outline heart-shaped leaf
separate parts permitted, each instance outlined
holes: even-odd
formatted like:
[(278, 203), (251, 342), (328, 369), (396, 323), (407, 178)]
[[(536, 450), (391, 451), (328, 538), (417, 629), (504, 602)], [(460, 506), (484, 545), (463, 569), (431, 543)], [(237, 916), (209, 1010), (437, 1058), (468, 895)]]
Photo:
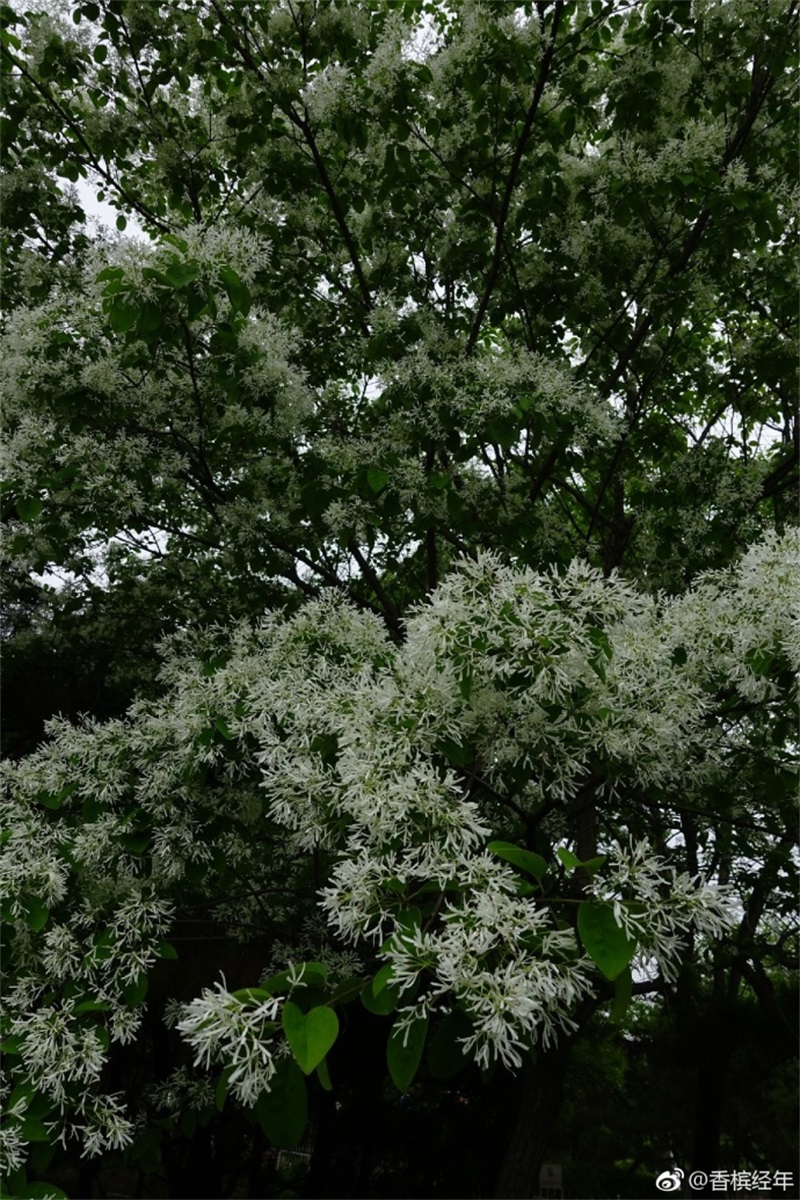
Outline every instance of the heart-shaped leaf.
[(295, 1003), (287, 1000), (282, 1009), (282, 1023), (291, 1049), (297, 1062), (306, 1075), (310, 1075), (322, 1061), (336, 1040), (339, 1030), (339, 1022), (334, 1010), (324, 1005), (313, 1008), (305, 1015)]

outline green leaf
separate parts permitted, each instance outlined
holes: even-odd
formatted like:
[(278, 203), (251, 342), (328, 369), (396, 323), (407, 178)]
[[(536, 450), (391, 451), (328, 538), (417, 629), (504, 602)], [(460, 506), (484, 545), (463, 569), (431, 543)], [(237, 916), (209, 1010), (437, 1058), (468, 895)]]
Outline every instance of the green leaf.
[(462, 767), (468, 766), (474, 759), (473, 751), (468, 747), (462, 747), (449, 738), (444, 738), (440, 743), (438, 748), (450, 762), (457, 766)]
[(139, 307), (122, 300), (115, 300), (111, 305), (108, 312), (108, 323), (114, 333), (126, 333), (130, 331), (136, 326), (139, 316)]
[(317, 1077), (324, 1090), (330, 1092), (333, 1086), (331, 1081), (326, 1057), (317, 1067), (316, 1070)]
[(39, 1119), (29, 1116), (25, 1116), (20, 1126), (20, 1134), (26, 1141), (33, 1142), (45, 1142), (49, 1140), (49, 1135), (43, 1123)]
[(387, 1015), (396, 1009), (399, 998), (399, 988), (395, 985), (389, 985), (382, 987), (377, 996), (373, 990), (374, 980), (368, 980), (361, 992), (362, 1003), (367, 1010), (376, 1015)]
[(606, 633), (602, 630), (596, 627), (591, 627), (588, 631), (588, 638), (602, 653), (606, 659), (612, 659), (613, 653), (610, 641)]
[(300, 1144), (306, 1128), (308, 1107), (306, 1083), (303, 1075), (293, 1058), (284, 1058), (278, 1062), (276, 1072), (271, 1081), (269, 1090), (262, 1093), (255, 1106), (256, 1117), (267, 1138), (277, 1147), (290, 1148)]
[(357, 998), (364, 985), (364, 978), (352, 977), (339, 984), (333, 991), (329, 997), (329, 1004), (343, 1005), (350, 1003)]
[(380, 468), (370, 467), (367, 471), (367, 481), (371, 490), (377, 494), (386, 486), (389, 477), (388, 472)]
[(94, 961), (99, 962), (108, 960), (113, 954), (116, 941), (111, 931), (104, 931), (95, 933), (93, 940), (94, 946), (92, 957)]
[(30, 1157), (30, 1166), (36, 1174), (40, 1174), (44, 1173), (52, 1160), (54, 1156), (56, 1147), (52, 1142), (46, 1142), (42, 1143), (37, 1143), (33, 1145)]
[(427, 1063), (429, 1072), (433, 1078), (443, 1080), (451, 1078), (466, 1066), (469, 1060), (463, 1049), (462, 1039), (470, 1035), (472, 1031), (472, 1026), (466, 1014), (460, 1009), (456, 1009), (445, 1017), (436, 1030), (428, 1048)]
[(160, 1170), (162, 1163), (161, 1147), (163, 1135), (160, 1129), (150, 1125), (132, 1144), (126, 1152), (126, 1159), (134, 1163), (147, 1173), (151, 1173)]
[(66, 799), (76, 791), (77, 784), (66, 784), (57, 794), (42, 793), (37, 796), (38, 801), (49, 809), (54, 811), (60, 809)]
[(539, 855), (519, 847), (514, 844), (501, 841), (494, 841), (488, 844), (487, 849), (498, 857), (516, 866), (530, 874), (538, 880), (542, 879), (547, 870), (547, 862)]
[(177, 960), (179, 956), (177, 950), (168, 942), (159, 942), (155, 949), (156, 954), (160, 958), (170, 960)]
[(5, 1195), (9, 1194), (12, 1199), (20, 1197), (27, 1186), (27, 1172), (24, 1166), (8, 1171), (5, 1188), (3, 1194), (5, 1200)]
[(35, 897), (26, 902), (27, 915), (26, 919), (28, 925), (33, 932), (38, 932), (42, 930), (46, 924), (49, 916), (49, 910), (39, 898)]
[(33, 1084), (27, 1080), (20, 1083), (13, 1089), (5, 1107), (10, 1111), (23, 1099), (29, 1102), (26, 1108), (29, 1108), (31, 1099), (35, 1094), (35, 1088)]
[(598, 901), (586, 901), (580, 905), (578, 912), (578, 933), (586, 951), (604, 975), (610, 980), (615, 980), (630, 962), (636, 949), (636, 942), (629, 939), (625, 933), (615, 921), (612, 904)]
[(372, 994), (377, 997), (391, 981), (393, 974), (393, 965), (389, 963), (380, 968), (372, 980)]
[(229, 655), (217, 655), (203, 663), (202, 670), (205, 677), (212, 677), (218, 671), (226, 666), (229, 660)]
[(233, 740), (236, 735), (232, 733), (229, 726), (223, 717), (220, 716), (215, 719), (215, 727), (224, 738), (228, 740)]
[(130, 853), (137, 855), (144, 853), (150, 842), (150, 834), (144, 831), (132, 832), (134, 833), (123, 834), (120, 838), (121, 845)]
[(617, 977), (615, 981), (615, 991), (614, 1000), (610, 1012), (610, 1020), (616, 1024), (621, 1023), (630, 1006), (632, 999), (632, 972), (628, 966)]
[(260, 1004), (272, 999), (272, 993), (265, 988), (251, 987), (246, 987), (235, 991), (231, 993), (232, 997), (242, 1003), (249, 1003)]
[[(290, 990), (290, 978), (297, 976), (297, 968), (292, 971), (283, 971), (263, 982), (260, 989), (245, 989), (251, 992), (259, 992), (263, 991), (267, 994), (264, 998)], [(327, 969), (323, 964), (312, 961), (301, 963), (303, 974), (300, 986), (311, 987), (325, 986), (327, 977)]]
[(599, 869), (607, 862), (607, 856), (603, 855), (604, 856), (598, 856), (588, 860), (583, 861), (580, 865), (582, 869), (590, 875), (594, 874)]
[(287, 1001), (282, 1009), (282, 1023), (291, 1049), (304, 1074), (310, 1075), (323, 1060), (335, 1042), (339, 1031), (339, 1022), (336, 1014), (329, 1006), (319, 1006), (312, 1009), (306, 1014), (294, 1003)]
[(415, 905), (405, 908), (399, 912), (395, 918), (397, 929), (397, 936), (407, 932), (413, 934), (421, 927), (422, 921), (422, 914), (420, 908)]
[(176, 247), (181, 253), (185, 254), (188, 252), (189, 246), (187, 241), (179, 236), (178, 234), (165, 234), (162, 240), (167, 243)]
[(219, 272), (219, 276), (233, 309), (242, 313), (246, 316), (249, 312), (252, 302), (250, 293), (246, 286), (235, 271), (227, 267), (222, 267)]
[(46, 1200), (46, 1198), (52, 1198), (52, 1200), (68, 1200), (66, 1193), (59, 1187), (53, 1184), (42, 1181), (37, 1181), (27, 1185), (25, 1189), (19, 1193), (19, 1200)]
[(290, 989), (289, 981), (291, 973), (287, 970), (279, 973), (263, 982), (261, 988), (255, 989), (251, 988), (245, 989), (237, 993), (232, 993), (239, 998), (245, 992), (257, 992), (264, 991), (268, 997), (284, 992), (288, 992)]
[(323, 733), (314, 737), (310, 744), (310, 749), (312, 753), (318, 754), (326, 761), (330, 762), (334, 761), (339, 749), (338, 735), (331, 733)]
[(582, 862), (577, 856), (567, 849), (562, 847), (557, 850), (557, 855), (561, 862), (570, 870), (575, 870), (580, 868), (590, 875), (595, 873), (607, 860), (607, 856), (598, 856)]
[(127, 219), (123, 214), (119, 214), (116, 219), (116, 228), (121, 232), (125, 230), (127, 226)]
[(22, 521), (29, 522), (35, 520), (43, 510), (43, 503), (41, 499), (33, 497), (19, 500), (16, 504), (16, 510)]
[(163, 314), (159, 306), (151, 301), (146, 301), (143, 305), (137, 323), (136, 328), (138, 335), (147, 336), (156, 333), (162, 328), (163, 322)]
[(399, 1091), (406, 1092), (419, 1068), (427, 1034), (428, 1017), (417, 1017), (408, 1027), (400, 1031), (396, 1022), (390, 1034), (387, 1044), (387, 1063), (390, 1075)]
[(200, 273), (199, 267), (195, 264), (173, 262), (164, 270), (164, 275), (171, 286), (177, 289), (182, 289), (192, 282), (197, 279)]
[(143, 1002), (146, 996), (148, 989), (148, 975), (142, 972), (135, 981), (127, 985), (123, 989), (123, 995), (127, 1004), (133, 1007), (137, 1006)]
[(99, 1011), (107, 1011), (110, 1007), (107, 1001), (88, 999), (76, 1005), (73, 1011), (77, 1014)]
[(573, 870), (581, 865), (581, 861), (570, 851), (567, 848), (561, 847), (557, 849), (557, 855), (564, 866), (571, 870)]

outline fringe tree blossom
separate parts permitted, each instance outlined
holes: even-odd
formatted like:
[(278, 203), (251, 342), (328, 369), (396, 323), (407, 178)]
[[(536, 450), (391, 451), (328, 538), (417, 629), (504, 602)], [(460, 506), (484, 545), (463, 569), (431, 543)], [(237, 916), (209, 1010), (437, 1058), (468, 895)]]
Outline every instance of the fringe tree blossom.
[(194, 1074), (184, 1068), (179, 1068), (172, 1073), (168, 1079), (153, 1088), (151, 1094), (157, 1108), (170, 1116), (178, 1117), (188, 1110), (200, 1110), (214, 1102), (213, 1085), (208, 1077)]
[[(723, 934), (735, 917), (732, 891), (678, 868), (647, 842), (648, 808), (642, 805), (642, 833), (620, 830), (620, 796), (635, 826), (637, 797), (668, 796), (666, 788), (699, 805), (788, 688), (787, 667), (799, 665), (795, 616), (800, 548), (795, 533), (755, 546), (734, 570), (706, 575), (678, 599), (649, 595), (576, 561), (560, 573), (538, 573), (503, 564), (491, 554), (463, 563), (410, 617), (399, 645), (376, 618), (330, 596), (310, 602), (287, 620), (272, 613), (254, 628), (239, 627), (213, 665), (176, 645), (163, 672), (163, 698), (135, 704), (122, 721), (51, 724), (51, 740), (20, 764), (4, 764), (10, 820), (1, 856), (12, 934), (6, 965), (13, 978), (3, 997), (11, 1079), (29, 1079), (52, 1100), (52, 1126), (68, 1138), (83, 1129), (87, 1154), (128, 1137), (117, 1100), (103, 1099), (99, 1084), (109, 1041), (130, 1042), (142, 1014), (141, 982), (161, 953), (175, 907), (202, 880), (203, 895), (218, 894), (217, 918), (246, 931), (266, 912), (276, 921), (296, 919), (295, 892), (309, 891), (309, 850), (323, 873), (313, 884), (331, 965), (376, 957), (386, 965), (400, 1005), (399, 1029), (458, 1008), (470, 1024), (462, 1046), (476, 1061), (518, 1067), (527, 1048), (571, 1028), (576, 1004), (595, 990), (599, 973), (568, 920), (572, 903), (608, 901), (618, 924), (668, 981), (676, 976), (690, 927), (709, 938)], [(285, 1045), (278, 994), (240, 1000), (219, 983), (183, 1008), (169, 1006), (200, 1067), (227, 1066), (234, 1095), (249, 1105), (269, 1086)], [(612, 847), (584, 890), (562, 879), (554, 850), (577, 802), (594, 805), (600, 851)], [(540, 828), (552, 851), (533, 884), (487, 847), (494, 835), (517, 836), (529, 814), (545, 811)], [(776, 773), (787, 768), (783, 749), (774, 756)], [(92, 1102), (112, 1107), (88, 1119)], [(283, 993), (303, 981), (295, 971)]]
[(593, 879), (593, 891), (597, 898), (611, 903), (617, 923), (632, 940), (640, 943), (642, 954), (655, 960), (662, 976), (670, 982), (676, 978), (680, 967), (684, 936), (690, 927), (710, 938), (718, 938), (734, 925), (737, 916), (732, 888), (710, 884), (699, 876), (693, 878), (686, 872), (679, 872), (644, 841), (624, 847), (618, 843), (612, 849), (604, 872)]
[(215, 991), (204, 989), (202, 996), (186, 1006), (185, 1014), (177, 1027), (196, 1052), (195, 1064), (203, 1066), (219, 1063), (231, 1068), (228, 1083), (235, 1095), (245, 1104), (253, 1105), (262, 1091), (267, 1090), (276, 1069), (271, 1037), (278, 1027), (280, 999), (275, 997), (251, 1006), (232, 996), (219, 982)]
[(25, 1161), (27, 1157), (26, 1140), (22, 1135), (21, 1124), (12, 1123), (18, 1118), (22, 1120), (24, 1116), (24, 1104), (21, 1111), (18, 1103), (13, 1109), (9, 1109), (4, 1115), (5, 1123), (0, 1129), (0, 1171), (5, 1175), (19, 1168)]

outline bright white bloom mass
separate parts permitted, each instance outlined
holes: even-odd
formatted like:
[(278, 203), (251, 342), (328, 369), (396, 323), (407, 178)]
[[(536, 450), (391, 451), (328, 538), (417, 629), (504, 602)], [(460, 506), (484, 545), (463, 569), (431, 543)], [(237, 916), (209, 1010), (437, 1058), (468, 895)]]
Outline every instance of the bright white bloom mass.
[(73, 1005), (68, 1002), (62, 1007), (44, 1006), (11, 1022), (11, 1033), (23, 1038), (22, 1056), (28, 1076), (38, 1089), (49, 1095), (61, 1106), (66, 1105), (68, 1088), (78, 1085), (82, 1091), (98, 1081), (105, 1061), (102, 1042), (96, 1031), (83, 1025), (77, 1018)]
[(676, 978), (680, 965), (684, 934), (692, 927), (698, 932), (712, 938), (720, 937), (736, 923), (737, 915), (734, 891), (729, 887), (710, 884), (699, 876), (692, 877), (686, 872), (679, 872), (662, 857), (654, 853), (645, 841), (624, 847), (618, 843), (610, 851), (607, 870), (593, 879), (593, 890), (597, 898), (611, 903), (617, 922), (631, 939), (640, 943), (643, 955), (654, 958), (663, 977), (669, 981)]
[(213, 1062), (232, 1068), (228, 1080), (229, 1088), (244, 1104), (252, 1105), (263, 1090), (267, 1089), (275, 1070), (273, 1038), (280, 1009), (280, 999), (276, 998), (252, 1005), (246, 1004), (228, 993), (224, 986), (218, 983), (215, 990), (204, 989), (201, 997), (186, 1006), (184, 1018), (176, 1026), (196, 1052), (195, 1064), (208, 1067)]
[[(488, 555), (463, 563), (408, 620), (402, 642), (392, 642), (378, 619), (331, 596), (312, 601), (288, 620), (272, 614), (257, 628), (236, 630), (225, 657), (211, 670), (178, 647), (164, 669), (164, 699), (137, 704), (121, 722), (52, 725), (52, 741), (18, 765), (5, 764), (12, 821), (1, 858), (14, 936), (7, 962), (15, 977), (5, 995), (6, 1027), (19, 1045), (8, 1058), (13, 1078), (28, 1078), (52, 1100), (54, 1127), (83, 1138), (87, 1154), (122, 1144), (130, 1133), (118, 1105), (98, 1088), (109, 1041), (130, 1042), (141, 1018), (142, 982), (159, 956), (183, 888), (200, 878), (221, 896), (216, 915), (235, 930), (260, 921), (263, 913), (290, 920), (296, 891), (317, 898), (314, 957), (341, 964), (379, 957), (399, 992), (400, 1030), (458, 1008), (470, 1024), (461, 1044), (478, 1063), (519, 1067), (525, 1052), (571, 1028), (576, 1005), (601, 979), (570, 918), (585, 899), (609, 903), (620, 928), (636, 942), (638, 960), (675, 979), (691, 929), (708, 939), (722, 935), (736, 916), (734, 892), (682, 868), (619, 824), (640, 810), (645, 831), (652, 806), (703, 805), (706, 788), (728, 786), (728, 766), (786, 690), (786, 668), (799, 662), (793, 604), (800, 589), (798, 538), (768, 539), (731, 571), (709, 575), (679, 599), (646, 595), (577, 561), (559, 574), (518, 570)], [(228, 1067), (231, 1092), (248, 1106), (269, 1086), (285, 1048), (279, 996), (240, 999), (219, 984), (173, 1014), (201, 1069)], [(593, 811), (598, 853), (607, 857), (586, 883), (563, 874), (553, 848), (571, 837), (577, 810)], [(531, 876), (487, 848), (496, 835), (522, 842), (530, 820), (552, 851)], [(56, 980), (71, 981), (81, 994), (57, 1001), (49, 992)], [(18, 1152), (13, 1132), (4, 1144), (10, 1162)], [(309, 861), (325, 868), (309, 887)], [(787, 770), (783, 749), (773, 769)]]
[(27, 1153), (25, 1140), (22, 1135), (20, 1125), (7, 1123), (0, 1128), (0, 1171), (5, 1175), (16, 1170), (24, 1163)]

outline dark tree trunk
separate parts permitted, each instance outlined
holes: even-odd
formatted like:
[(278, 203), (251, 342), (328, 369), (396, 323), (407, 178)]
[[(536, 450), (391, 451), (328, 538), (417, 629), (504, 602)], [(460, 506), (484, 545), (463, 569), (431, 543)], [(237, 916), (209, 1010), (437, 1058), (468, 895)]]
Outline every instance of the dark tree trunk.
[[(720, 1144), (724, 1078), (729, 1048), (724, 1046), (718, 1034), (708, 1031), (708, 1037), (699, 1057), (696, 1098), (694, 1147), (692, 1167), (708, 1173), (720, 1167)], [(708, 1186), (700, 1195), (711, 1196), (715, 1194)]]
[(526, 1200), (538, 1191), (538, 1175), (547, 1153), (550, 1134), (559, 1111), (571, 1046), (566, 1038), (561, 1044), (540, 1054), (536, 1062), (525, 1069), (522, 1092), (516, 1123), (507, 1147), (494, 1190), (495, 1200)]

